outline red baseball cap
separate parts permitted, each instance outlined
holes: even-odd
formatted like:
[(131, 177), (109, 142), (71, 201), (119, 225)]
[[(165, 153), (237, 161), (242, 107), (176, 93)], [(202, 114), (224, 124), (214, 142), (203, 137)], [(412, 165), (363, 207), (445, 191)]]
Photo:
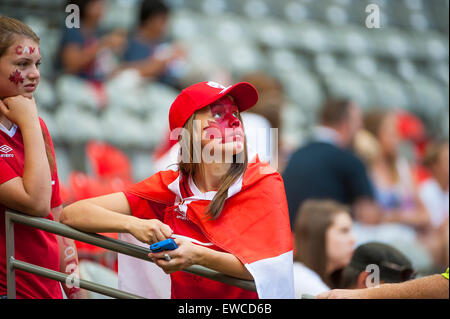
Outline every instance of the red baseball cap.
[(244, 111), (255, 105), (258, 100), (258, 94), (256, 88), (248, 82), (242, 82), (226, 87), (218, 83), (210, 81), (205, 81), (190, 86), (181, 91), (181, 92), (173, 102), (169, 111), (169, 120), (170, 130), (184, 126), (189, 117), (197, 111), (209, 105), (228, 94), (232, 96), (240, 112)]

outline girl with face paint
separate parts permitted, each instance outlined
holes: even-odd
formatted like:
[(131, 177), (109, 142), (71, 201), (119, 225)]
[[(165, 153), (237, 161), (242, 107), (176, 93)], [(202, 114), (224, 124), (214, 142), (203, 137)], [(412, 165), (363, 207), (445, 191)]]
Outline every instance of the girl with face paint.
[[(292, 241), (283, 182), (279, 174), (257, 158), (248, 156), (243, 124), (239, 113), (255, 105), (258, 98), (256, 89), (249, 83), (243, 82), (227, 87), (214, 82), (200, 82), (183, 90), (173, 102), (169, 112), (169, 126), (179, 142), (181, 151), (178, 167), (160, 172), (122, 192), (76, 202), (64, 208), (61, 219), (67, 225), (89, 232), (118, 232), (120, 239), (139, 245), (150, 244), (174, 237), (178, 249), (149, 254), (149, 258), (157, 265), (143, 261), (127, 259), (119, 254), (119, 288), (150, 298), (294, 298)], [(200, 265), (234, 277), (255, 281), (256, 292), (233, 286), (181, 271), (193, 265)]]
[[(40, 79), (39, 67), (41, 59), (38, 37), (30, 28), (18, 20), (1, 16), (0, 21), (0, 296), (6, 295), (5, 224), (4, 214), (7, 208), (16, 210), (28, 215), (58, 220), (63, 207), (59, 193), (59, 184), (51, 138), (44, 122), (38, 115), (36, 104), (33, 96)], [(15, 225), (15, 254), (18, 259), (54, 270), (66, 272), (66, 267), (74, 268), (78, 263), (75, 246), (72, 240), (62, 239), (52, 234), (20, 225)], [(16, 272), (16, 298), (62, 298), (61, 288), (57, 281), (22, 272)], [(79, 289), (70, 289), (63, 285), (67, 296), (72, 299), (80, 295)], [(68, 250), (76, 252), (66, 260), (60, 260), (59, 256)]]

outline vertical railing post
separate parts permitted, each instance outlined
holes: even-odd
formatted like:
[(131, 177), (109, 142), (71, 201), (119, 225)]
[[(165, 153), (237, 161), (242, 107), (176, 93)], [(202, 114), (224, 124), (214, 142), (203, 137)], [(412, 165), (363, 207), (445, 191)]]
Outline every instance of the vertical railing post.
[(10, 217), (7, 210), (5, 213), (5, 224), (6, 246), (6, 265), (7, 287), (7, 299), (16, 299), (16, 289), (15, 270), (12, 264), (15, 256), (14, 241), (14, 223)]

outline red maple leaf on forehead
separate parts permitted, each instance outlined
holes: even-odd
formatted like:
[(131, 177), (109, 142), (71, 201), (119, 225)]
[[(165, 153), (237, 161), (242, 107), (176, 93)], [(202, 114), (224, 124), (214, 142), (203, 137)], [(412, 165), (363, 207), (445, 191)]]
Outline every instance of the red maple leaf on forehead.
[(17, 69), (15, 72), (10, 75), (9, 80), (15, 84), (16, 85), (17, 85), (20, 83), (18, 82), (23, 83), (24, 79), (21, 75), (19, 71)]

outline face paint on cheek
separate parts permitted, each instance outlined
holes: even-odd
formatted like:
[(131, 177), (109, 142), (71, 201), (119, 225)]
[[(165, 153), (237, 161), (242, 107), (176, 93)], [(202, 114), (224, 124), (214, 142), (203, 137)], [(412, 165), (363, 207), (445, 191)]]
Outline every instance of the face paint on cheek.
[(15, 72), (14, 72), (9, 76), (9, 80), (15, 84), (16, 86), (20, 83), (23, 83), (24, 79), (21, 75), (21, 74), (16, 68)]
[[(221, 121), (208, 121), (208, 126), (204, 130), (206, 133), (208, 138), (211, 139), (217, 138), (221, 138), (222, 143), (239, 140), (242, 140), (243, 131), (241, 122), (237, 119), (238, 122), (231, 120), (226, 119)], [(235, 123), (234, 126), (230, 126), (230, 123)], [(237, 125), (235, 124), (240, 123)]]
[(212, 121), (208, 121), (208, 126), (203, 130), (206, 132), (207, 136), (207, 138), (212, 139), (222, 138), (222, 142), (224, 142), (225, 136), (225, 128), (221, 127), (218, 122)]

